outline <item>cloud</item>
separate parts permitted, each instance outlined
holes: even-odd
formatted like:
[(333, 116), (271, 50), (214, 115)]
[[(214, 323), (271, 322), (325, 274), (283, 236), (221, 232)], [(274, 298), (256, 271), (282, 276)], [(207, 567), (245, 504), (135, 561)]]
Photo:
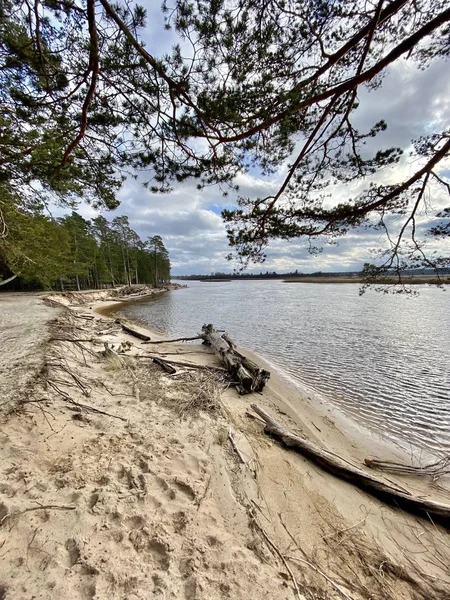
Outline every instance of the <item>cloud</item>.
[[(156, 234), (162, 235), (169, 251), (175, 274), (206, 273), (213, 271), (229, 271), (231, 267), (224, 257), (229, 252), (225, 229), (220, 217), (221, 209), (234, 203), (236, 198), (231, 195), (225, 200), (219, 187), (209, 187), (202, 191), (196, 190), (196, 181), (177, 184), (173, 191), (165, 195), (153, 194), (143, 187), (143, 178), (127, 180), (119, 194), (121, 205), (116, 211), (104, 215), (110, 218), (120, 214), (128, 215), (132, 226), (143, 239)], [(366, 153), (373, 154), (376, 150), (398, 146), (406, 151), (399, 164), (384, 171), (377, 179), (382, 183), (392, 183), (406, 179), (418, 165), (410, 163), (409, 150), (413, 139), (450, 125), (450, 79), (448, 75), (448, 63), (438, 60), (424, 71), (401, 59), (388, 70), (380, 88), (373, 91), (362, 89), (359, 93), (360, 105), (353, 115), (354, 125), (362, 132), (367, 132), (378, 120), (385, 119), (388, 129), (367, 141)], [(275, 240), (269, 247), (267, 261), (263, 266), (256, 265), (251, 271), (321, 271), (359, 270), (364, 262), (373, 259), (370, 249), (383, 243), (380, 234), (376, 232), (361, 231), (352, 233), (340, 240), (338, 245), (325, 246), (319, 255), (311, 257), (304, 243)], [(155, 3), (145, 0), (143, 4), (148, 10), (147, 26), (143, 34), (147, 49), (155, 56), (170, 52), (172, 45), (178, 41), (174, 31), (164, 31), (163, 16)], [(287, 170), (286, 163), (271, 177), (263, 177), (254, 171), (238, 175), (235, 182), (239, 185), (239, 195), (246, 197), (263, 197), (276, 191)], [(346, 200), (355, 196), (364, 188), (364, 182), (338, 186), (333, 190), (333, 201)], [(443, 193), (434, 193), (427, 199), (436, 207), (448, 205), (448, 200)], [(89, 219), (96, 214), (91, 207), (81, 206), (79, 211)], [(418, 230), (424, 230), (428, 216), (418, 215)]]

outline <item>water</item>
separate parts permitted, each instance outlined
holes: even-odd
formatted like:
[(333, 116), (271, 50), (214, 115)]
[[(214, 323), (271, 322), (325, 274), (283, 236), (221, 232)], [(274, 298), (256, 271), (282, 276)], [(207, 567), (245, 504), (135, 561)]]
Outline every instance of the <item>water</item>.
[(258, 353), (289, 375), (294, 382), (313, 389), (325, 399), (352, 417), (390, 436), (442, 453), (450, 451), (450, 292), (419, 285), (419, 297), (392, 296), (369, 292), (359, 298), (357, 284), (289, 284), (278, 281), (233, 281), (220, 283), (204, 282), (189, 282), (189, 288), (166, 293), (153, 299), (128, 305), (123, 310), (129, 317), (147, 322), (151, 327), (175, 336), (195, 335), (204, 323), (213, 323), (216, 327), (227, 330), (237, 343)]

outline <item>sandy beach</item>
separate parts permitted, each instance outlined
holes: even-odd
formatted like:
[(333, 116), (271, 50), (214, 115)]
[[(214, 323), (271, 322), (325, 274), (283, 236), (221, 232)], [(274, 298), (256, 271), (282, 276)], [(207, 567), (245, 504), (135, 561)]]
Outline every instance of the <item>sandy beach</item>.
[[(271, 379), (262, 394), (239, 396), (220, 370), (193, 368), (197, 366), (221, 367), (215, 352), (199, 342), (147, 344), (123, 331), (109, 307), (121, 306), (104, 292), (56, 294), (46, 299), (24, 294), (19, 305), (13, 294), (2, 295), (2, 310), (24, 324), (18, 313), (38, 314), (12, 336), (17, 374), (3, 383), (5, 396), (0, 415), (0, 557), (0, 599), (191, 599), (300, 599), (304, 600), (439, 599), (450, 598), (450, 551), (447, 531), (432, 520), (404, 512), (335, 477), (297, 453), (288, 450), (264, 433), (264, 425), (249, 407), (254, 401), (288, 429), (363, 469), (365, 457), (411, 462), (411, 454), (342, 416), (337, 410), (296, 389), (271, 369)], [(433, 482), (431, 478), (389, 474), (384, 479), (419, 496), (450, 504), (449, 476)], [(152, 355), (192, 364), (170, 376), (152, 362)], [(8, 348), (3, 347), (2, 373), (11, 373)], [(135, 327), (157, 342), (168, 339), (139, 325)], [(16, 353), (28, 339), (29, 346), (23, 355)], [(243, 351), (263, 366), (263, 359)]]

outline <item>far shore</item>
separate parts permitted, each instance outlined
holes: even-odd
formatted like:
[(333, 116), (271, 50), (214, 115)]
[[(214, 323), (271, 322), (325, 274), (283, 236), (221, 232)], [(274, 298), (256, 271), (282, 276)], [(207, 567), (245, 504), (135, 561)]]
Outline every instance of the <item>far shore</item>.
[[(401, 278), (401, 283), (396, 277), (383, 277), (372, 285), (392, 285), (400, 283), (406, 285), (425, 285), (423, 284), (435, 285), (450, 284), (450, 276), (445, 276), (440, 279), (426, 275), (417, 275), (413, 276), (405, 276)], [(329, 284), (368, 284), (367, 280), (361, 277), (329, 277), (313, 276), (315, 277), (306, 276), (304, 277), (295, 277), (283, 279), (283, 283), (306, 283)]]

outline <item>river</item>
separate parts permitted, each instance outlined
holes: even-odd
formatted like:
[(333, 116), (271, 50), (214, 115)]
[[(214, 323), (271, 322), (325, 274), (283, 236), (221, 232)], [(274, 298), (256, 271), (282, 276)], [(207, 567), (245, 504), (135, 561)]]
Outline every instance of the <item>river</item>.
[(145, 321), (153, 328), (172, 335), (195, 335), (204, 323), (213, 323), (216, 327), (227, 330), (237, 343), (260, 354), (302, 389), (311, 390), (349, 416), (389, 437), (443, 454), (450, 452), (450, 292), (425, 286), (417, 286), (418, 296), (386, 295), (370, 291), (359, 297), (357, 284), (291, 284), (273, 280), (262, 281), (188, 282), (189, 288), (169, 292), (149, 300), (128, 304), (120, 311), (130, 318)]

